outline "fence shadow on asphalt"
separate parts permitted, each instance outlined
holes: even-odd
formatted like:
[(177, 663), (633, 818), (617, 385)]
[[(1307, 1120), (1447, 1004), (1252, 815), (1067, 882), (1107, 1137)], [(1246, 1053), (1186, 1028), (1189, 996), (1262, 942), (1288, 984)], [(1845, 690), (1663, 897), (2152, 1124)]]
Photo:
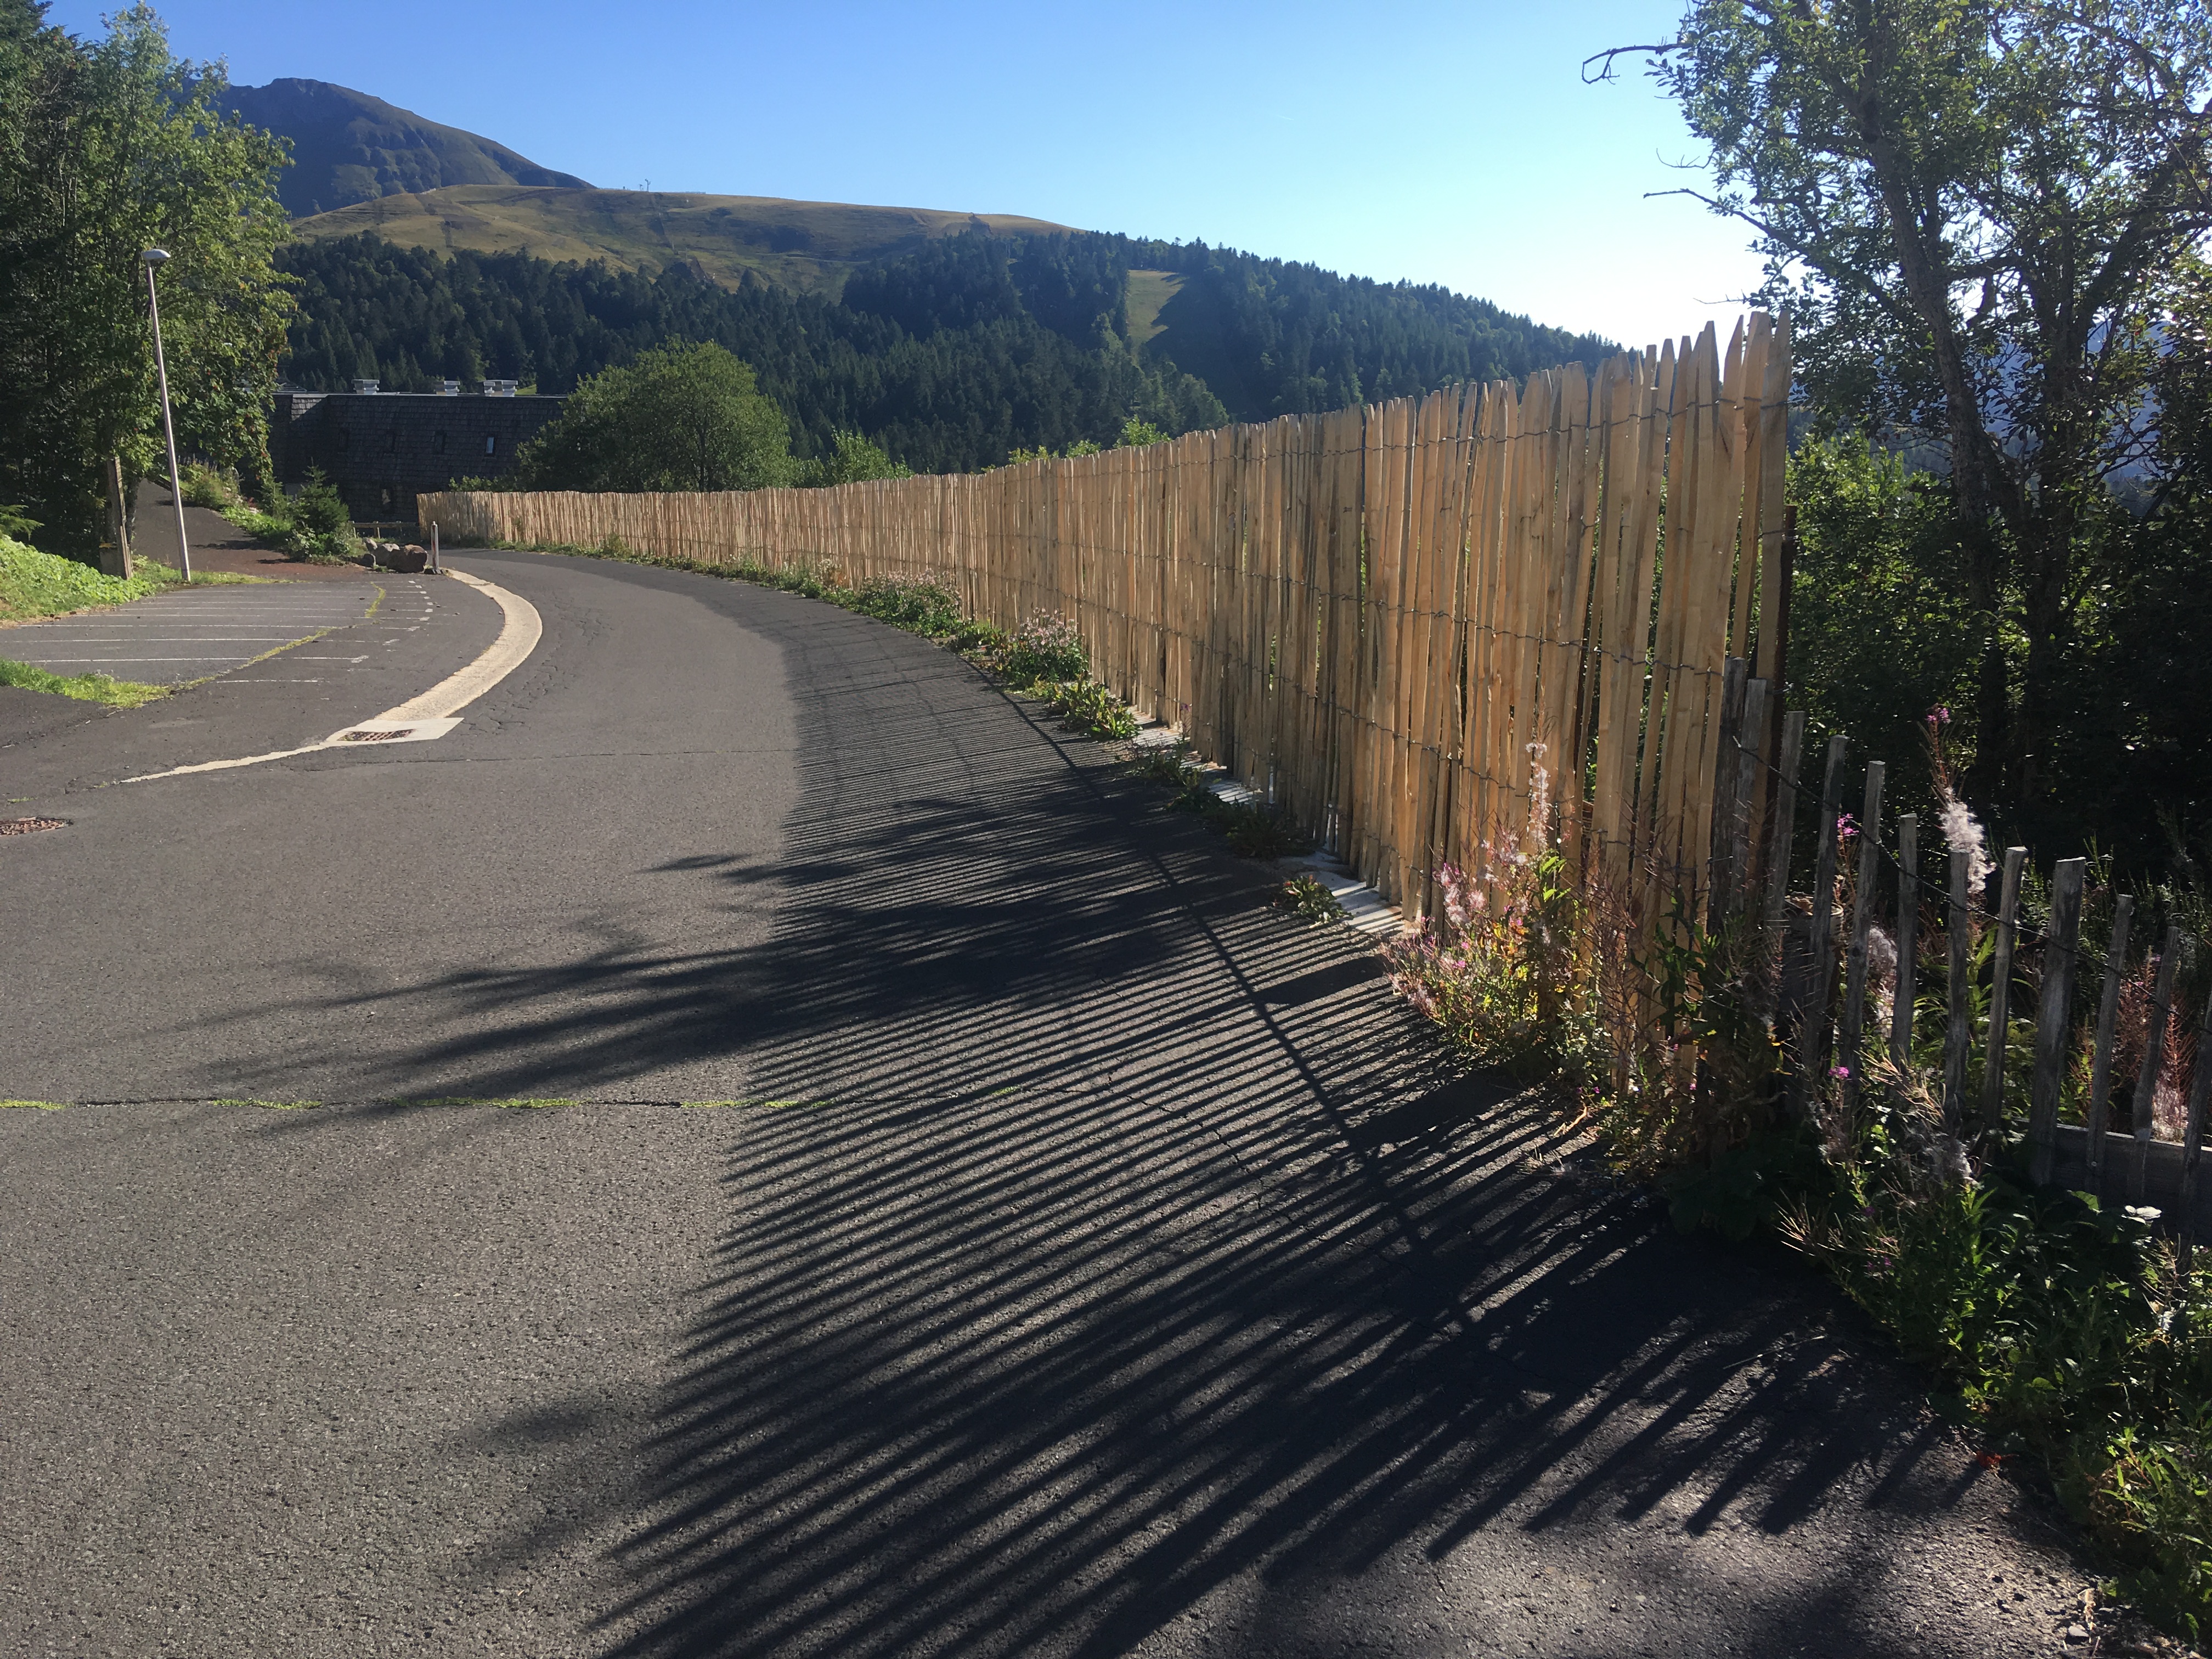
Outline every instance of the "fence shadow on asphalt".
[[(948, 664), (857, 683), (833, 666), (811, 676), (803, 795), (782, 870), (730, 878), (780, 884), (773, 1018), (745, 1038), (758, 1092), (791, 1103), (756, 1109), (727, 1174), (732, 1228), (664, 1406), (647, 1516), (618, 1563), (637, 1590), (602, 1632), (622, 1653), (766, 1656), (1125, 1652), (1243, 1572), (1286, 1585), (1339, 1582), (1407, 1548), (1440, 1558), (1482, 1529), (1633, 1523), (1789, 1532), (1844, 1495), (1909, 1512), (1945, 1501), (1886, 1376), (1843, 1370), (1814, 1304), (1691, 1241), (1567, 1150), (1547, 1115), (1445, 1066), (1347, 933), (1299, 928), (1260, 908), (1266, 878), (1079, 746), (1070, 767)], [(1788, 1608), (1789, 1632), (1882, 1628), (1874, 1584), (1839, 1559), (1820, 1604)]]
[[(543, 998), (563, 1012), (502, 1029), (495, 1052), (423, 1054), (424, 1062), (478, 1061), (478, 1093), (539, 1093), (538, 1041), (556, 1048), (563, 1077), (623, 1078), (641, 1057), (743, 1060), (752, 1097), (726, 1177), (731, 1225), (665, 1398), (619, 1569), (635, 1593), (605, 1617), (599, 1639), (623, 1654), (769, 1656), (1125, 1652), (1242, 1573), (1286, 1586), (1337, 1582), (1409, 1549), (1441, 1558), (1484, 1530), (1635, 1524), (1790, 1531), (1848, 1498), (1910, 1513), (1944, 1501), (1887, 1379), (1839, 1365), (1814, 1306), (1731, 1259), (1671, 1236), (1655, 1211), (1570, 1155), (1546, 1115), (1448, 1067), (1344, 930), (1302, 928), (1260, 908), (1268, 878), (1081, 748), (1067, 759), (956, 661), (902, 638), (856, 653), (852, 617), (787, 602), (771, 611), (802, 700), (802, 792), (781, 865), (721, 872), (729, 906), (775, 905), (775, 937), (762, 950), (674, 953), (624, 944), (545, 971), (473, 975), (415, 992), (506, 1011)], [(1790, 1631), (1877, 1629), (1876, 1586), (1838, 1559), (1820, 1604), (1790, 1608)]]

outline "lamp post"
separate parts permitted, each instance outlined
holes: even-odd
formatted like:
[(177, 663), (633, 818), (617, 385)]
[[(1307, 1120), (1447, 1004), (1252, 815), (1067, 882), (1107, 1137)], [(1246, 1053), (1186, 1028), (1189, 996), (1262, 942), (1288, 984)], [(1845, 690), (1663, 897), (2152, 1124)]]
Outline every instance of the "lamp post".
[(149, 301), (166, 441), (179, 542), (181, 574), (189, 581), (191, 573), (182, 494), (182, 483), (174, 437), (155, 281), (155, 270), (170, 257), (163, 249), (149, 247), (140, 256), (148, 270)]

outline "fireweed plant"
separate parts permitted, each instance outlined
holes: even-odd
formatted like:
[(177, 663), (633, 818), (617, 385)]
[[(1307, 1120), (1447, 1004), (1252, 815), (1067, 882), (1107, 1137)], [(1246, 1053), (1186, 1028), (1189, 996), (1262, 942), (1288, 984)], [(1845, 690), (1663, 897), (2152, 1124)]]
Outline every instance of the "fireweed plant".
[[(1824, 1054), (1792, 1109), (1790, 1048), (1775, 1025), (1781, 965), (1753, 919), (1706, 925), (1678, 900), (1653, 929), (1636, 926), (1631, 896), (1573, 870), (1539, 751), (1532, 751), (1532, 801), (1525, 828), (1489, 836), (1479, 876), (1445, 865), (1433, 872), (1439, 904), (1421, 931), (1386, 948), (1393, 984), (1455, 1048), (1541, 1087), (1598, 1135), (1617, 1171), (1663, 1192), (1678, 1225), (1777, 1237), (1823, 1268), (1934, 1381), (1933, 1403), (1973, 1435), (1988, 1464), (2017, 1456), (2043, 1470), (2129, 1601), (2192, 1642), (2212, 1630), (2212, 1273), (2185, 1270), (2147, 1212), (2031, 1185), (2024, 1171), (2034, 998), (2014, 992), (2005, 1075), (2005, 1129), (1948, 1122), (1941, 1099), (1948, 941), (1940, 891), (1930, 893), (1920, 932), (1915, 1041), (1903, 1066), (1889, 1065), (1886, 1038), (1898, 984), (1897, 944), (1885, 930), (1870, 939), (1865, 1052), (1855, 1060)], [(1991, 869), (1983, 827), (1956, 787), (1942, 709), (1927, 722), (1940, 820), (1950, 847), (1965, 849), (1979, 892)], [(1985, 1026), (1994, 938), (1972, 914), (1970, 1018)], [(1850, 915), (1856, 858), (1838, 859), (1838, 913)], [(1976, 1043), (1966, 1098), (1980, 1101), (1980, 1042)], [(2069, 1097), (2085, 1095), (2086, 1054), (2074, 1064)], [(1847, 850), (1859, 827), (1847, 817), (1836, 827)], [(2130, 1072), (2123, 1013), (2121, 1070)]]

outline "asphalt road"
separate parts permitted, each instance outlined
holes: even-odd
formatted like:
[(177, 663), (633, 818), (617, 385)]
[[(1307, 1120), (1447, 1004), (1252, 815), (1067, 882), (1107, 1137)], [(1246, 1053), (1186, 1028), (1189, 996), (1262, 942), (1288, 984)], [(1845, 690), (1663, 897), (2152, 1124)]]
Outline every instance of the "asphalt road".
[[(271, 749), (285, 722), (319, 735), (403, 699), (390, 684), (304, 688), (321, 706), (292, 714), (204, 686), (132, 714), (52, 720), (0, 700), (0, 755), (15, 811), (68, 818), (64, 830), (0, 839), (0, 920), (15, 969), (0, 1007), (0, 1093), (64, 1107), (0, 1112), (0, 1653), (161, 1655), (2008, 1655), (2057, 1651), (2085, 1580), (2044, 1504), (1981, 1466), (1818, 1285), (1785, 1264), (1680, 1237), (1534, 1109), (1445, 1068), (1348, 933), (1302, 928), (1261, 908), (1268, 881), (1091, 744), (1054, 732), (931, 645), (795, 597), (638, 566), (480, 553), (455, 562), (531, 600), (545, 623), (538, 652), (440, 741), (126, 785), (136, 771)], [(423, 688), (497, 629), (489, 602), (443, 586), (444, 621), (395, 647)]]

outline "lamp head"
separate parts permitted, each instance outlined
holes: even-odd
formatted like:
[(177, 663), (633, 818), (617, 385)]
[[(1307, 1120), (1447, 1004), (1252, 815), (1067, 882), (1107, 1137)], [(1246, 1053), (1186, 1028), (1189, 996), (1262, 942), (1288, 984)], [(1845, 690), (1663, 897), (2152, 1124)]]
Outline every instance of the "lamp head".
[(159, 248), (149, 248), (143, 252), (141, 257), (143, 262), (149, 266), (158, 266), (167, 261), (170, 257), (166, 251)]

